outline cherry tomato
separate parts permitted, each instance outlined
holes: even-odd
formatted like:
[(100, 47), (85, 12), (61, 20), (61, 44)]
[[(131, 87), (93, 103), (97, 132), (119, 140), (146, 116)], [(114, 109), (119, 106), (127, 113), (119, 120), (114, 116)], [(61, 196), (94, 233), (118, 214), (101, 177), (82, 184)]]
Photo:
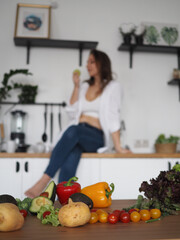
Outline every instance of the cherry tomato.
[(131, 211), (130, 218), (132, 222), (139, 222), (141, 218), (140, 212), (139, 214), (137, 211), (133, 211), (132, 213)]
[(114, 224), (118, 222), (119, 220), (118, 216), (116, 214), (112, 213), (110, 214), (109, 214), (108, 218), (108, 222), (112, 224)]
[(134, 208), (138, 213), (140, 210), (141, 209), (135, 208)]
[(160, 217), (161, 215), (161, 211), (158, 209), (151, 209), (150, 212), (151, 218), (156, 219)]
[(117, 215), (118, 219), (120, 219), (121, 210), (115, 210), (114, 209), (113, 214)]
[(47, 197), (48, 199), (49, 193), (47, 192), (42, 192), (40, 195), (40, 196)]
[(150, 219), (151, 218), (150, 211), (145, 209), (141, 210), (140, 209), (141, 220), (146, 221)]
[(100, 209), (99, 209), (95, 212), (99, 215), (105, 212), (104, 210)]
[(102, 211), (102, 213), (98, 215), (98, 218), (99, 222), (104, 223), (106, 223), (108, 220), (108, 213), (104, 211), (103, 213)]
[(96, 210), (98, 209), (92, 209), (89, 211), (94, 212), (98, 211)]
[(20, 209), (22, 210), (19, 210), (23, 217), (25, 218), (26, 217), (28, 213), (25, 209)]
[(96, 223), (98, 220), (98, 216), (96, 212), (91, 212), (91, 216), (89, 222), (91, 224)]
[(43, 218), (47, 217), (46, 216), (51, 214), (51, 212), (49, 211), (45, 211), (43, 214)]
[(127, 212), (125, 210), (121, 210), (120, 215), (125, 212)]
[(122, 214), (121, 212), (120, 219), (123, 223), (129, 223), (130, 221), (130, 217), (129, 213), (125, 212), (123, 212)]
[(127, 212), (130, 214), (135, 211), (138, 211), (134, 208), (131, 209)]

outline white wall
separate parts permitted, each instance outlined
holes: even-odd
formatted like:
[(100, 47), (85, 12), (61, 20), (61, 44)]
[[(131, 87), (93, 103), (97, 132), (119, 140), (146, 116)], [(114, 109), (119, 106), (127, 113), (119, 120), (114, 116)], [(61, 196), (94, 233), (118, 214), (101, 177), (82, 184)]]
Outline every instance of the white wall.
[[(133, 57), (133, 68), (129, 69), (129, 56), (128, 52), (121, 52), (117, 50), (122, 41), (121, 36), (118, 29), (121, 23), (127, 22), (131, 22), (138, 26), (142, 21), (178, 24), (180, 20), (179, 10), (180, 6), (180, 0), (90, 0), (55, 0), (58, 4), (58, 8), (52, 9), (51, 28), (51, 39), (99, 41), (98, 49), (106, 52), (112, 60), (113, 70), (117, 75), (124, 88), (124, 103), (122, 113), (122, 117), (125, 121), (126, 125), (126, 143), (135, 151), (139, 150), (134, 148), (134, 142), (138, 139), (142, 140), (145, 139), (149, 140), (150, 149), (153, 150), (153, 144), (155, 139), (159, 133), (173, 134), (180, 135), (180, 104), (177, 86), (170, 86), (166, 84), (172, 77), (172, 70), (177, 67), (177, 56), (172, 54), (135, 53)], [(72, 82), (71, 77), (73, 69), (78, 66), (78, 58), (79, 54), (77, 50), (49, 48), (32, 48), (30, 54), (30, 65), (26, 64), (26, 47), (16, 47), (13, 41), (16, 12), (16, 4), (20, 2), (28, 3), (51, 4), (52, 0), (20, 0), (0, 0), (0, 27), (1, 31), (0, 40), (0, 79), (2, 79), (4, 73), (9, 71), (10, 69), (27, 68), (33, 73), (33, 77), (28, 77), (25, 81), (39, 85), (39, 91), (36, 102), (56, 102), (67, 101), (72, 88)], [(43, 123), (43, 108), (38, 106), (32, 107), (28, 106), (24, 107), (19, 106), (15, 109), (23, 109), (29, 113), (28, 119), (27, 142), (33, 144), (40, 141), (44, 126)], [(9, 138), (10, 115), (2, 116), (8, 108), (3, 106), (0, 110), (1, 112), (1, 121), (5, 121), (6, 133), (6, 138)], [(57, 115), (57, 108), (54, 107), (55, 117), (55, 128), (54, 135), (58, 132)], [(83, 66), (85, 67), (89, 51), (83, 52)], [(63, 111), (63, 125), (65, 126), (67, 120)], [(12, 94), (12, 99), (17, 99), (17, 95)]]

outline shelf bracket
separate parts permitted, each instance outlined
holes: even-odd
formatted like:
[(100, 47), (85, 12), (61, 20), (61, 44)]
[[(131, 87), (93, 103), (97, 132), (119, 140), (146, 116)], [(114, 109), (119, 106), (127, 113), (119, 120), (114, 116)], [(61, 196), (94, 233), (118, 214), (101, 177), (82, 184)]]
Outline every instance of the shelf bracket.
[(30, 54), (30, 45), (31, 47), (30, 42), (29, 40), (27, 43), (27, 58), (26, 63), (29, 64)]
[(130, 58), (129, 61), (130, 59), (130, 68), (132, 68), (133, 58), (133, 48), (134, 47), (130, 46), (129, 52), (130, 56), (129, 54)]
[(179, 48), (177, 53), (178, 61), (178, 69), (180, 69), (180, 52)]
[(83, 47), (81, 43), (79, 46), (79, 66), (82, 66), (82, 53)]

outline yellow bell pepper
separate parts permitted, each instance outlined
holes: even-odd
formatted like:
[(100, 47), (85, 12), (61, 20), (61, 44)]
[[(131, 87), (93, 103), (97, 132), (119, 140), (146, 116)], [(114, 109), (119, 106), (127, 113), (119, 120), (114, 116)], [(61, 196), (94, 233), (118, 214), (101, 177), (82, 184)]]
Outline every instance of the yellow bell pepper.
[[(93, 206), (101, 208), (110, 206), (112, 201), (111, 196), (114, 190), (114, 185), (112, 182), (110, 185), (110, 187), (109, 187), (108, 183), (104, 182), (100, 182), (83, 188), (80, 192), (88, 196), (93, 202)], [(112, 189), (110, 189), (111, 186)]]

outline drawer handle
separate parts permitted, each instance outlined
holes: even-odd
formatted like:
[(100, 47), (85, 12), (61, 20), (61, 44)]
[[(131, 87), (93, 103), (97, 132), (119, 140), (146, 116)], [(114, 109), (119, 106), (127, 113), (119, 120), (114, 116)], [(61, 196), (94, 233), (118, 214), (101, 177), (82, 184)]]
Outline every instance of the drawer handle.
[(25, 162), (24, 168), (26, 173), (27, 172), (29, 171), (29, 167), (28, 162)]
[(20, 168), (20, 163), (18, 162), (16, 162), (16, 172), (19, 172)]

